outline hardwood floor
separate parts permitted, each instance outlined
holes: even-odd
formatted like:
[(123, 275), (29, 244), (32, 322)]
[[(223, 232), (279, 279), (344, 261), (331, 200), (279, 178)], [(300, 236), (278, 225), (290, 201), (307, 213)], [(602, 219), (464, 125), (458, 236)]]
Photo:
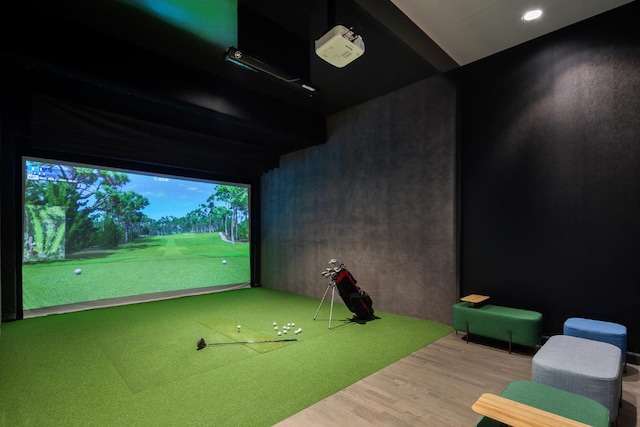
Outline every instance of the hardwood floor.
[[(471, 409), (472, 404), (484, 391), (499, 394), (511, 380), (531, 378), (531, 360), (534, 353), (528, 349), (515, 349), (509, 354), (505, 343), (474, 342), (466, 343), (463, 334), (451, 333), (443, 338), (277, 424), (276, 427), (312, 426), (474, 426), (481, 417)], [(640, 425), (637, 408), (640, 395), (639, 366), (628, 364), (623, 379), (623, 399), (618, 418), (617, 427), (628, 427)]]

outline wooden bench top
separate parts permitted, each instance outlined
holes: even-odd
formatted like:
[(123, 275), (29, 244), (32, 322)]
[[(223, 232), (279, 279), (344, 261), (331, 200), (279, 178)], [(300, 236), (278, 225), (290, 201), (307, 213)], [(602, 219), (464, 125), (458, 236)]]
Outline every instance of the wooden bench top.
[(469, 302), (473, 304), (477, 304), (485, 301), (490, 298), (487, 296), (476, 294), (471, 294), (464, 297), (460, 298), (460, 301), (467, 302)]
[(472, 406), (473, 410), (480, 414), (514, 427), (587, 427), (589, 425), (570, 419), (509, 399), (490, 393), (483, 393)]
[(476, 307), (480, 305), (490, 298), (487, 296), (476, 294), (471, 294), (464, 297), (460, 298), (460, 301), (467, 302), (471, 303), (471, 307)]

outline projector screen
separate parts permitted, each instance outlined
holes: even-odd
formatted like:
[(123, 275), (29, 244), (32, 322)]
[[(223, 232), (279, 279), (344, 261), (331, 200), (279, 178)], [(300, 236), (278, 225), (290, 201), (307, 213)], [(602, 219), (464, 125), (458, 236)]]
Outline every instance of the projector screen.
[(138, 300), (157, 299), (250, 286), (251, 279), (249, 209), (250, 186), (241, 184), (227, 183), (103, 167), (36, 158), (24, 158), (22, 282), (23, 309), (27, 318), (30, 310), (67, 306), (70, 311), (96, 306), (125, 303), (135, 296), (147, 296)]

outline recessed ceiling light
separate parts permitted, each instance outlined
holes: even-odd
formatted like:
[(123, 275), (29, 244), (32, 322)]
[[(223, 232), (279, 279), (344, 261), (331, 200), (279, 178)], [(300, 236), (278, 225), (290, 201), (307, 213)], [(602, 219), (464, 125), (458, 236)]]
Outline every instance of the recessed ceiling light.
[(527, 21), (529, 21), (537, 19), (542, 15), (542, 10), (538, 9), (528, 11), (522, 16), (522, 20)]

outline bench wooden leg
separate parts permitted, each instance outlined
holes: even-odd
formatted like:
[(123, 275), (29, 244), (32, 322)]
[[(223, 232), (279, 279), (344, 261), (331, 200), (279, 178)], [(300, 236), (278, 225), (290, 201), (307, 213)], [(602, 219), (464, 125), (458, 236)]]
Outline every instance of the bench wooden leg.
[(512, 348), (512, 333), (513, 332), (509, 331), (509, 354), (511, 354)]
[(466, 341), (467, 345), (469, 341), (469, 324), (470, 323), (466, 322)]

